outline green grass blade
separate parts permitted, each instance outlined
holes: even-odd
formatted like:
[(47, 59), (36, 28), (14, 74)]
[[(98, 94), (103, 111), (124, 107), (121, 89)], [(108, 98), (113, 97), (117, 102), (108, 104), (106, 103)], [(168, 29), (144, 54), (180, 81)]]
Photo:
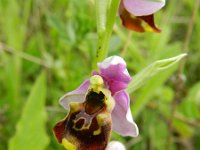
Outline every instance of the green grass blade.
[(15, 135), (13, 136), (9, 142), (9, 150), (44, 150), (48, 144), (49, 143), (49, 139), (45, 131), (45, 124), (47, 119), (47, 115), (45, 111), (46, 88), (46, 78), (44, 73), (42, 73), (38, 78), (36, 82), (33, 87), (28, 99), (23, 109), (21, 118), (17, 124), (17, 127)]

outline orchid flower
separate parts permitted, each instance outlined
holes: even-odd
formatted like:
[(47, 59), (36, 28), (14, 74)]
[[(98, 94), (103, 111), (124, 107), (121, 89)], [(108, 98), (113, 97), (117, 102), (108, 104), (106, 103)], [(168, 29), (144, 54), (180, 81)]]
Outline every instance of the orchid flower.
[(154, 23), (154, 18), (153, 14), (160, 9), (165, 5), (165, 0), (121, 0), (119, 11), (119, 14), (122, 21), (122, 23), (126, 28), (139, 32), (143, 32), (147, 31), (154, 32), (160, 32), (160, 29), (157, 28)]
[(54, 133), (59, 143), (61, 143), (66, 147), (72, 147), (72, 149), (85, 150), (95, 149), (104, 150), (107, 146), (110, 136), (112, 129), (117, 132), (123, 136), (129, 136), (136, 137), (138, 134), (138, 128), (135, 122), (133, 121), (130, 109), (130, 99), (128, 94), (126, 91), (128, 84), (131, 80), (131, 76), (129, 74), (127, 70), (125, 61), (121, 57), (117, 56), (112, 56), (107, 58), (102, 62), (98, 63), (99, 72), (94, 71), (90, 79), (86, 80), (75, 90), (66, 94), (60, 98), (59, 102), (65, 109), (69, 110), (69, 112), (65, 119), (57, 123), (54, 129)]

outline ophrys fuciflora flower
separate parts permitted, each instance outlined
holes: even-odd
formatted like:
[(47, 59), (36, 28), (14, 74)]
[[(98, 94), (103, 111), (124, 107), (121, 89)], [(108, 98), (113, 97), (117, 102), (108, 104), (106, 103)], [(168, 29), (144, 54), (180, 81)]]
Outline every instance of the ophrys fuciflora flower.
[(85, 150), (102, 150), (106, 149), (110, 136), (112, 129), (120, 134), (124, 136), (132, 136), (134, 137), (138, 135), (138, 128), (134, 121), (133, 121), (130, 109), (130, 101), (128, 93), (125, 91), (131, 78), (127, 70), (125, 61), (121, 57), (117, 56), (112, 56), (107, 58), (102, 62), (98, 64), (99, 72), (94, 71), (90, 79), (86, 80), (82, 83), (80, 87), (73, 91), (65, 94), (59, 101), (64, 108), (69, 110), (69, 112), (64, 120), (58, 122), (54, 128), (54, 132), (58, 142), (63, 144), (66, 148), (70, 149)]

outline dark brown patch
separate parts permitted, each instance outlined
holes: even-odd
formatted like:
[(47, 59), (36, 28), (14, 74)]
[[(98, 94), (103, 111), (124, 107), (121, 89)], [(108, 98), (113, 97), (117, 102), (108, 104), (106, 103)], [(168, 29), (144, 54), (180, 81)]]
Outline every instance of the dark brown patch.
[(81, 129), (81, 127), (82, 127), (84, 123), (84, 119), (82, 119), (78, 120), (78, 121), (75, 125), (75, 126), (77, 129)]
[(103, 93), (101, 91), (99, 94), (95, 92), (91, 91), (87, 94), (86, 98), (85, 107), (85, 111), (87, 114), (91, 114), (90, 115), (95, 113), (102, 109), (105, 105), (104, 102), (105, 97)]

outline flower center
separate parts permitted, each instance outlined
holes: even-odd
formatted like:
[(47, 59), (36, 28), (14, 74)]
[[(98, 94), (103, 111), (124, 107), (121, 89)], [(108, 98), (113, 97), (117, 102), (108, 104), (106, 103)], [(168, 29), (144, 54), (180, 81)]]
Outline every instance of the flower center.
[(92, 114), (93, 114), (101, 110), (105, 105), (104, 101), (105, 97), (103, 93), (101, 91), (98, 93), (91, 91), (87, 94), (86, 98), (85, 109), (85, 111), (86, 113), (91, 115)]

